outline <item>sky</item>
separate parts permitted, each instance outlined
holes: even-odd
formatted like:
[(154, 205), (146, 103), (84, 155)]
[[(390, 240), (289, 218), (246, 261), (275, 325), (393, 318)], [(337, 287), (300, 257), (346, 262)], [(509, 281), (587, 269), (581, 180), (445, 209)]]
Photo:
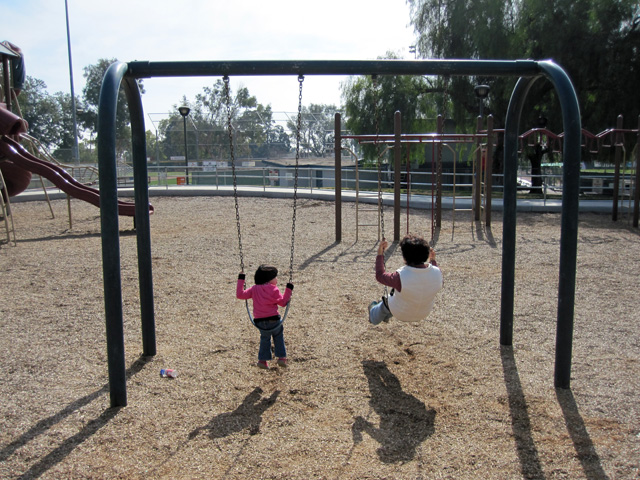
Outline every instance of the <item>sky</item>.
[[(204, 0), (67, 0), (74, 87), (76, 97), (81, 97), (84, 84), (83, 69), (101, 59), (165, 61), (188, 60), (371, 60), (392, 51), (404, 58), (413, 58), (408, 47), (415, 43), (415, 35), (410, 24), (410, 9), (405, 0), (253, 0), (226, 1)], [(44, 80), (50, 94), (61, 91), (70, 94), (69, 54), (64, 0), (0, 0), (3, 21), (0, 40), (8, 40), (23, 49), (27, 75)], [(143, 80), (146, 93), (142, 96), (148, 129), (151, 121), (156, 121), (181, 104), (183, 96), (192, 101), (205, 85), (213, 84), (216, 79), (196, 78), (160, 78)], [(296, 76), (231, 78), (231, 89), (245, 85), (263, 106), (270, 104), (274, 112), (294, 112), (298, 103), (298, 84)], [(303, 104), (341, 104), (339, 84), (347, 77), (335, 76), (307, 76), (303, 88)]]

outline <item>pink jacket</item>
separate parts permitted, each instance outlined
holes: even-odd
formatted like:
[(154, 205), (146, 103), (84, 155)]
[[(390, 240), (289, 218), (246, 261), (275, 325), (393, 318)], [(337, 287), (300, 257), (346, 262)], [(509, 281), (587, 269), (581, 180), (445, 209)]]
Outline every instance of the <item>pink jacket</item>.
[(282, 295), (277, 285), (269, 284), (254, 285), (245, 291), (244, 287), (246, 281), (242, 279), (238, 279), (236, 293), (237, 299), (253, 299), (253, 314), (254, 318), (262, 318), (274, 316), (279, 314), (278, 310), (278, 306), (286, 306), (292, 295), (292, 290), (286, 287), (284, 295)]

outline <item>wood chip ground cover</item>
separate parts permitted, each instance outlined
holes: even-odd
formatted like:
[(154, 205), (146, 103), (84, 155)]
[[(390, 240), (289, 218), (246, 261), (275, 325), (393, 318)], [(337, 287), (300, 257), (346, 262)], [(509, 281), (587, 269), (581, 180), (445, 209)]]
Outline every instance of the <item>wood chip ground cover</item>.
[[(378, 231), (362, 228), (355, 243), (355, 205), (344, 204), (342, 243), (334, 242), (334, 204), (310, 200), (300, 200), (296, 228), (294, 299), (284, 330), (291, 367), (262, 371), (256, 368), (258, 334), (234, 294), (239, 267), (233, 198), (224, 197), (152, 198), (156, 211), (151, 219), (154, 296), (158, 355), (142, 358), (136, 242), (130, 218), (120, 218), (123, 300), (128, 407), (109, 409), (99, 210), (80, 201), (72, 201), (73, 228), (69, 229), (66, 201), (53, 201), (54, 219), (43, 201), (12, 204), (18, 246), (0, 243), (0, 324), (3, 379), (0, 383), (0, 478), (247, 479), (458, 479), (462, 478), (639, 479), (640, 437), (639, 232), (623, 220), (613, 223), (608, 215), (580, 214), (571, 390), (553, 388), (561, 215), (518, 213), (513, 347), (499, 346), (502, 244), (502, 221), (496, 213), (490, 230), (471, 222), (465, 213), (445, 212), (437, 243), (438, 259), (445, 276), (445, 286), (429, 319), (415, 326), (393, 321), (373, 328), (366, 320), (366, 306), (383, 293), (372, 276)], [(261, 262), (279, 266), (281, 287), (288, 278), (291, 226), (291, 200), (241, 198), (244, 258), (249, 278)], [(411, 210), (410, 231), (431, 234), (431, 213)], [(386, 263), (391, 270), (402, 266), (400, 250), (394, 247)], [(160, 378), (160, 368), (178, 369), (178, 379)]]

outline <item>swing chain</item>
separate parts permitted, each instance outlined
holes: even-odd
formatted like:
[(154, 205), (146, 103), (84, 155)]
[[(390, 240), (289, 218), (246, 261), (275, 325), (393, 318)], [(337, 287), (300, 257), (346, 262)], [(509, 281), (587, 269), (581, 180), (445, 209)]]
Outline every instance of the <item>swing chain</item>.
[[(375, 138), (377, 161), (378, 187), (378, 204), (380, 215), (380, 230), (382, 239), (384, 242), (385, 238), (384, 213), (382, 194), (381, 163), (381, 147), (379, 142), (380, 124), (379, 101), (379, 85), (377, 79), (377, 75), (373, 75), (372, 78), (374, 93), (375, 125), (376, 140)], [(383, 297), (387, 299), (388, 295), (387, 287), (385, 284), (383, 291)], [(383, 264), (386, 270), (386, 260), (383, 252)]]
[(381, 146), (379, 142), (380, 126), (379, 99), (379, 87), (377, 75), (372, 75), (372, 80), (374, 92), (375, 126), (375, 132), (376, 136), (375, 140), (377, 160), (378, 199), (378, 203), (380, 214), (380, 223), (382, 239), (384, 240), (385, 238), (384, 213), (382, 197), (382, 186), (381, 163)]
[[(436, 175), (436, 195), (437, 199), (442, 199), (442, 159), (443, 141), (447, 116), (447, 108), (449, 101), (449, 91), (450, 77), (446, 74), (444, 77), (444, 86), (442, 100), (442, 129), (439, 133), (440, 135), (437, 150)], [(433, 195), (433, 178), (434, 170), (432, 161), (432, 205), (431, 214), (432, 218), (431, 223), (431, 240), (430, 245), (433, 246), (436, 226), (439, 228), (440, 217), (438, 215), (438, 220), (434, 222)]]
[(302, 96), (304, 77), (301, 73), (298, 78), (299, 86), (298, 106), (296, 130), (296, 151), (295, 164), (294, 183), (293, 206), (292, 223), (291, 246), (291, 250), (289, 270), (289, 283), (292, 283), (293, 277), (294, 250), (295, 246), (295, 235), (296, 223), (297, 201), (298, 175), (299, 169), (300, 145), (302, 122)]
[(233, 190), (235, 206), (239, 252), (241, 271), (244, 274), (243, 245), (242, 247), (241, 227), (239, 209), (235, 163), (235, 157), (233, 141), (233, 133), (231, 107), (229, 77), (225, 75), (223, 78), (224, 82), (224, 88), (227, 113), (227, 123), (231, 163), (233, 182)]
[(443, 99), (443, 117), (445, 121), (447, 117), (447, 107), (449, 99), (449, 93), (450, 77), (445, 75), (444, 79), (445, 85), (444, 84)]

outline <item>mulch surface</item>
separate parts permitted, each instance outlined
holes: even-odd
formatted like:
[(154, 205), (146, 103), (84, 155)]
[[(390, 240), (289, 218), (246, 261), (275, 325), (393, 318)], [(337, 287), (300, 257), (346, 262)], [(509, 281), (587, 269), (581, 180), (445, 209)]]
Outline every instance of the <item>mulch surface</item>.
[[(553, 388), (559, 272), (560, 214), (518, 213), (513, 347), (499, 346), (503, 223), (496, 213), (490, 230), (471, 222), (468, 212), (446, 212), (437, 239), (437, 255), (446, 283), (428, 320), (410, 325), (393, 320), (377, 327), (367, 324), (367, 305), (384, 293), (373, 277), (377, 230), (362, 227), (355, 242), (355, 204), (344, 204), (342, 243), (334, 243), (334, 204), (300, 199), (297, 213), (293, 303), (284, 327), (290, 367), (263, 371), (255, 367), (259, 336), (234, 292), (239, 266), (234, 200), (229, 197), (151, 198), (156, 210), (151, 219), (157, 356), (142, 357), (136, 240), (130, 218), (120, 218), (125, 349), (128, 406), (111, 409), (108, 383), (99, 210), (73, 199), (71, 229), (65, 200), (53, 201), (54, 219), (44, 201), (12, 204), (18, 245), (0, 243), (0, 346), (3, 376), (0, 386), (0, 478), (246, 479), (518, 479), (637, 479), (640, 475), (640, 332), (639, 230), (631, 228), (626, 218), (613, 223), (608, 215), (580, 214), (571, 390)], [(291, 229), (291, 200), (241, 197), (243, 249), (249, 279), (261, 262), (279, 267), (281, 288), (288, 279)], [(412, 210), (410, 230), (431, 237), (431, 214)], [(392, 246), (386, 265), (391, 270), (402, 266), (400, 250)], [(160, 368), (177, 369), (177, 379), (161, 378)], [(385, 215), (388, 230), (393, 223), (390, 210)]]

